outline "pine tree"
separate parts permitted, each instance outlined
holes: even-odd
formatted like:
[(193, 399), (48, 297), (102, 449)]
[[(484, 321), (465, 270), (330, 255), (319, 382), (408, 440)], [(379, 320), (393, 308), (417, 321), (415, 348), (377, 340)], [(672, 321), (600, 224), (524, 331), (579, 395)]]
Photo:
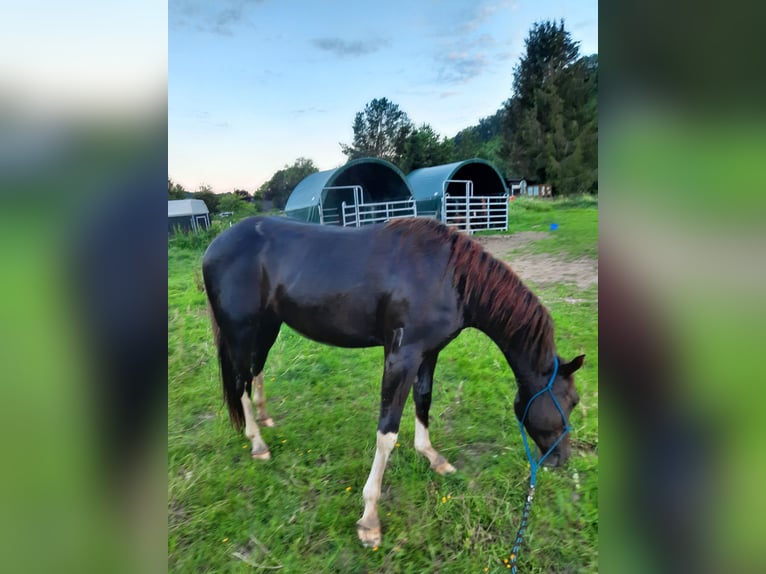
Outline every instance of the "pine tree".
[(565, 30), (563, 20), (558, 25), (547, 21), (534, 25), (525, 41), (526, 53), (514, 70), (514, 96), (506, 103), (503, 130), (504, 145), (503, 152), (508, 160), (512, 172), (531, 181), (552, 184), (554, 194), (589, 193), (597, 192), (597, 55), (580, 58), (578, 45)]

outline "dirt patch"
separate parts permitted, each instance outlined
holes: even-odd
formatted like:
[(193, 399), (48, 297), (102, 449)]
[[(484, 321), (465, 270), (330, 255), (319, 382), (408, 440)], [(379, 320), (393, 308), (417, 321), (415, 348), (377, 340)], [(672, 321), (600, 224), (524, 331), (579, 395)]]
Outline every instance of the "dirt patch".
[(570, 283), (576, 285), (581, 291), (598, 284), (598, 264), (596, 259), (584, 258), (569, 261), (549, 255), (541, 254), (511, 254), (531, 242), (547, 238), (550, 235), (546, 232), (534, 232), (530, 231), (516, 233), (512, 235), (492, 236), (482, 236), (474, 238), (492, 255), (509, 263), (516, 273), (524, 280), (540, 285), (555, 283)]
[(481, 236), (473, 237), (481, 244), (492, 254), (507, 261), (508, 252), (526, 246), (529, 242), (545, 239), (549, 237), (549, 233), (545, 232), (531, 231), (524, 231), (522, 232), (517, 232), (511, 235), (501, 235)]

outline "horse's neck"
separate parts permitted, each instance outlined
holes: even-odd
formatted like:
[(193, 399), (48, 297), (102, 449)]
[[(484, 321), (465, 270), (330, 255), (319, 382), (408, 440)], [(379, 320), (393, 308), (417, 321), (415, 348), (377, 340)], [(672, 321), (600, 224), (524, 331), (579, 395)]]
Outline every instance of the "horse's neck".
[(487, 285), (473, 282), (473, 288), (464, 304), (464, 315), (467, 325), (479, 329), (492, 339), (501, 350), (515, 375), (520, 388), (529, 387), (528, 382), (535, 385), (541, 371), (541, 359), (546, 362), (550, 353), (555, 353), (552, 340), (552, 323), (547, 311), (538, 300), (507, 267), (498, 266), (486, 277)]
[(529, 395), (540, 389), (535, 388), (535, 383), (539, 378), (537, 371), (534, 367), (533, 363), (529, 354), (522, 351), (520, 347), (513, 347), (509, 349), (502, 349), (505, 357), (514, 374), (518, 388), (522, 395)]
[(523, 350), (522, 334), (523, 328), (509, 336), (503, 326), (492, 320), (487, 313), (471, 313), (470, 326), (478, 329), (486, 334), (498, 347), (505, 357), (515, 376), (517, 383), (520, 388), (527, 386), (526, 381), (534, 380), (535, 376), (531, 355)]

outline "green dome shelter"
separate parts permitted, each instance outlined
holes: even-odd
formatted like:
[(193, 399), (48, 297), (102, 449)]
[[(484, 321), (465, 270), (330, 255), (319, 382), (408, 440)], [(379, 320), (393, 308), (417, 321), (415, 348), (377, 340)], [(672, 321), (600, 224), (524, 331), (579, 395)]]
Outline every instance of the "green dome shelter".
[(478, 230), (507, 230), (509, 191), (501, 174), (490, 162), (477, 158), (414, 170), (406, 175), (417, 204), (418, 215), (431, 216), (465, 231), (472, 232)]
[(400, 217), (417, 216), (416, 203), (406, 177), (393, 163), (377, 158), (360, 158), (350, 161), (341, 167), (315, 173), (303, 179), (295, 188), (287, 200), (285, 211), (287, 216), (304, 221), (330, 225), (357, 226), (385, 221)]

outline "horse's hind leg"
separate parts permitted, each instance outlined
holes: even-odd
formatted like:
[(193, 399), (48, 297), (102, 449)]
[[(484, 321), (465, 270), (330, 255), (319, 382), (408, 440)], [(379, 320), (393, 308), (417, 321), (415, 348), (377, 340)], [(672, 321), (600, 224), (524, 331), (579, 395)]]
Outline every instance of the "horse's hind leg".
[(417, 451), (428, 459), (433, 470), (442, 475), (455, 472), (456, 468), (448, 462), (445, 457), (435, 450), (431, 444), (428, 426), (429, 422), (429, 414), (434, 371), (438, 354), (434, 353), (425, 356), (418, 372), (418, 378), (412, 392), (416, 410), (414, 447)]
[[(249, 383), (242, 398), (246, 423), (246, 435), (251, 441), (252, 445), (251, 456), (255, 459), (265, 460), (270, 458), (270, 451), (261, 437), (257, 422), (260, 421), (264, 426), (273, 427), (274, 423), (265, 408), (265, 394), (263, 390), (263, 369), (269, 351), (278, 335), (281, 323), (276, 317), (270, 314), (263, 314), (259, 319), (254, 339), (254, 348), (252, 354), (252, 372), (256, 373), (252, 380), (252, 384)], [(258, 413), (257, 420), (254, 413), (250, 395), (251, 387), (253, 391), (253, 398)]]
[(250, 391), (251, 385), (249, 382), (241, 399), (245, 417), (245, 435), (252, 442), (251, 455), (253, 459), (266, 460), (270, 458), (270, 452), (268, 447), (261, 437), (260, 430), (256, 422), (252, 403), (250, 397)]
[[(265, 313), (259, 318), (258, 328), (255, 334), (255, 345), (252, 356), (252, 371), (255, 375), (252, 382), (253, 394), (253, 401), (258, 414), (257, 418), (253, 416), (253, 404), (244, 413), (250, 413), (251, 419), (251, 427), (258, 428), (257, 422), (268, 427), (274, 427), (274, 421), (266, 411), (266, 394), (263, 389), (263, 368), (266, 363), (266, 359), (272, 346), (276, 340), (282, 323), (274, 315)], [(252, 454), (253, 458), (268, 458), (268, 447), (264, 456), (258, 456), (254, 442)], [(249, 392), (245, 400), (250, 401)]]
[(263, 371), (262, 371), (253, 378), (253, 399), (252, 399), (257, 411), (257, 422), (266, 427), (274, 427), (275, 423), (266, 410), (266, 399), (264, 389), (264, 382)]

